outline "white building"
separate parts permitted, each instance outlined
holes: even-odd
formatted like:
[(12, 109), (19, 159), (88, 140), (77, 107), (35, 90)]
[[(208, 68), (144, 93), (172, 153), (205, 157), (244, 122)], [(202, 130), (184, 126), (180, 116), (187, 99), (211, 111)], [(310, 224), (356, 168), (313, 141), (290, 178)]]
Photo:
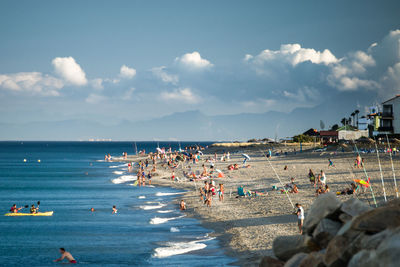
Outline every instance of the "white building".
[(381, 121), (379, 129), (379, 132), (383, 133), (394, 134), (400, 134), (400, 95), (398, 95), (382, 103), (383, 104), (383, 108)]
[(360, 118), (358, 121), (358, 129), (361, 130), (368, 130), (368, 125), (369, 125), (373, 122), (370, 119), (366, 118)]
[(341, 140), (356, 140), (362, 137), (369, 137), (369, 133), (368, 130), (341, 130), (339, 131), (338, 132), (338, 139)]

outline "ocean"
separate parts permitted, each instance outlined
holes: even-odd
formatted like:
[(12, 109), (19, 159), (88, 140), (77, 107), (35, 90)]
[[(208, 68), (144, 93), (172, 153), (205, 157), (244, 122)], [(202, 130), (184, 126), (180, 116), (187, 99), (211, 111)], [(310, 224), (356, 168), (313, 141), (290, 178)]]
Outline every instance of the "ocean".
[[(172, 188), (158, 187), (131, 187), (132, 180), (127, 171), (126, 163), (104, 162), (104, 154), (109, 153), (113, 156), (120, 156), (125, 151), (132, 155), (135, 150), (133, 142), (0, 142), (0, 206), (3, 214), (7, 213), (14, 202), (18, 207), (35, 204), (40, 200), (40, 211), (55, 211), (52, 217), (34, 217), (30, 216), (16, 217), (0, 216), (0, 266), (56, 266), (53, 260), (60, 256), (58, 248), (63, 247), (75, 257), (79, 264), (91, 266), (223, 266), (235, 263), (235, 259), (225, 255), (216, 239), (209, 237), (210, 229), (203, 228), (198, 220), (186, 217), (178, 209), (178, 198), (182, 192)], [(177, 149), (195, 143), (136, 142), (137, 150), (155, 151), (157, 146)], [(111, 214), (113, 204), (117, 206), (118, 214)], [(19, 212), (29, 212), (27, 208)], [(91, 207), (96, 212), (90, 212)], [(197, 143), (203, 145), (207, 143)]]

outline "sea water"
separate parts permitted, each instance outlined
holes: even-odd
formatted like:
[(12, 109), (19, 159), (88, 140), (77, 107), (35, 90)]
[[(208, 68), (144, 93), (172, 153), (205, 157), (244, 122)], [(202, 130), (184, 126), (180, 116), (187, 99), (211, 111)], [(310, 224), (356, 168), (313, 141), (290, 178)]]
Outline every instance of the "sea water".
[[(132, 180), (125, 164), (112, 162), (104, 162), (104, 153), (120, 156), (123, 151), (132, 154), (134, 150), (132, 142), (0, 142), (0, 208), (3, 213), (7, 213), (14, 202), (18, 207), (34, 204), (40, 201), (40, 212), (55, 211), (52, 217), (12, 217), (0, 216), (0, 266), (57, 266), (52, 261), (60, 256), (57, 248), (64, 247), (75, 257), (79, 264), (94, 266), (124, 266), (129, 265), (144, 266), (221, 266), (230, 264), (236, 260), (226, 256), (220, 247), (217, 240), (207, 236), (211, 231), (200, 226), (199, 221), (187, 217), (177, 209), (178, 199), (182, 192), (171, 188), (159, 187), (132, 187)], [(158, 145), (177, 149), (178, 143), (137, 142), (138, 149), (154, 150)], [(118, 214), (111, 214), (113, 204), (117, 206)], [(20, 212), (29, 212), (26, 208)], [(90, 212), (91, 207), (96, 211)]]

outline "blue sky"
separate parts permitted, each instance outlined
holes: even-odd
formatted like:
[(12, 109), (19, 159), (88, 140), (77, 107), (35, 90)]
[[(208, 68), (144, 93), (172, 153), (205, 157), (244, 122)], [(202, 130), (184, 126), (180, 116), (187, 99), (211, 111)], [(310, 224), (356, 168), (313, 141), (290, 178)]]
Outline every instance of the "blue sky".
[(330, 98), (354, 96), (354, 92), (370, 95), (371, 102), (354, 98), (354, 107), (343, 108), (364, 110), (367, 106), (399, 93), (400, 57), (399, 43), (400, 37), (400, 1), (176, 1), (0, 1), (0, 123), (26, 123), (38, 121), (87, 120), (110, 125), (126, 120), (134, 121), (150, 119), (188, 110), (199, 110), (207, 115), (236, 114), (247, 112), (260, 113), (271, 111), (288, 112), (298, 107), (315, 107)]

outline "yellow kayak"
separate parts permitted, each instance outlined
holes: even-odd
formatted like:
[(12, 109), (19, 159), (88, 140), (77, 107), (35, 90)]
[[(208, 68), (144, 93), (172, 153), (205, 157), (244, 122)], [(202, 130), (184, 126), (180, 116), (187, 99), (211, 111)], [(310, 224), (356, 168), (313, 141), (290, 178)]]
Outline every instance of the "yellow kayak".
[(3, 216), (51, 216), (53, 215), (53, 211), (50, 211), (48, 212), (29, 213), (7, 213)]

